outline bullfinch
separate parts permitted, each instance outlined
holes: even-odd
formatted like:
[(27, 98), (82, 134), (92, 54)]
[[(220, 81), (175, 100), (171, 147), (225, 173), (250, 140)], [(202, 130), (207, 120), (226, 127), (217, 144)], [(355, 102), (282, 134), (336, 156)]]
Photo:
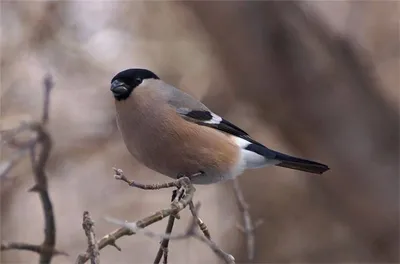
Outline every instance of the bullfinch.
[(201, 173), (201, 175), (192, 179), (193, 184), (211, 184), (234, 178), (247, 169), (258, 168), (271, 165), (317, 174), (321, 174), (328, 170), (328, 166), (317, 162), (288, 155), (269, 149), (252, 138), (242, 129), (214, 113), (202, 103), (186, 93), (164, 82), (154, 73), (145, 69), (134, 68), (121, 71), (112, 78), (110, 89), (115, 99), (116, 114), (118, 127), (128, 151), (140, 162), (149, 168), (162, 174), (175, 179), (180, 175), (188, 176)]

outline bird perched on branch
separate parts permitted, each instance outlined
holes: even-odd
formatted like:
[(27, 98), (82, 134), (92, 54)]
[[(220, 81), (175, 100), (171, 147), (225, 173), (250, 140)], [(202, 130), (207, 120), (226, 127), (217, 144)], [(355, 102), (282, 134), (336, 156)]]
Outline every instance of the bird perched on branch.
[(115, 99), (118, 126), (128, 150), (136, 159), (151, 169), (175, 179), (179, 175), (190, 175), (202, 172), (201, 176), (195, 177), (192, 181), (196, 184), (210, 184), (234, 178), (240, 174), (246, 169), (257, 168), (273, 165), (317, 174), (321, 174), (329, 169), (326, 165), (316, 162), (287, 155), (270, 149), (251, 138), (245, 131), (214, 113), (198, 100), (170, 85), (164, 82), (154, 73), (145, 69), (128, 69), (120, 72), (112, 78), (110, 89)]

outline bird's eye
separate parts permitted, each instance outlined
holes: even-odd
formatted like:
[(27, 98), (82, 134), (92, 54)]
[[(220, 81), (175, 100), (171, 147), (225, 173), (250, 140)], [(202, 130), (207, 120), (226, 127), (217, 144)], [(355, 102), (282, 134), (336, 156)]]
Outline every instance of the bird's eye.
[(142, 78), (138, 77), (135, 79), (135, 81), (138, 85), (139, 84), (142, 82)]

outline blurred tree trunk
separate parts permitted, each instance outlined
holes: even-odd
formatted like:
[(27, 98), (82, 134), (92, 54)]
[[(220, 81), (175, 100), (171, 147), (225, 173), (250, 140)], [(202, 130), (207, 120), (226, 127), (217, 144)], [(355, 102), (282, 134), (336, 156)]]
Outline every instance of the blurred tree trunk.
[[(209, 2), (205, 3), (189, 1), (184, 3), (193, 10), (209, 33), (219, 56), (225, 67), (226, 72), (238, 97), (256, 106), (264, 121), (277, 126), (285, 139), (301, 152), (311, 157), (316, 157), (330, 165), (331, 169), (324, 177), (310, 179), (321, 191), (323, 197), (339, 217), (348, 223), (360, 239), (365, 242), (374, 259), (368, 261), (391, 262), (398, 262), (399, 207), (398, 176), (399, 144), (399, 115), (380, 95), (380, 84), (374, 74), (372, 64), (361, 49), (344, 37), (336, 36), (315, 16), (306, 15), (296, 3), (283, 1), (279, 2)], [(243, 185), (252, 185), (244, 179)]]

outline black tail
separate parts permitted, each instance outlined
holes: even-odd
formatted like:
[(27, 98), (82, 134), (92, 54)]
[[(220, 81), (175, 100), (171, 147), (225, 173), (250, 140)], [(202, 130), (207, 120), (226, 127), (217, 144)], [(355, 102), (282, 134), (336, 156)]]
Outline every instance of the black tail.
[(268, 160), (276, 160), (280, 162), (275, 166), (278, 166), (298, 170), (317, 174), (321, 174), (329, 170), (329, 167), (323, 164), (312, 161), (291, 156), (269, 149), (259, 143), (255, 142), (256, 143), (249, 144), (245, 149), (256, 153), (263, 156)]
[(323, 164), (308, 160), (294, 157), (284, 154), (277, 152), (276, 153), (275, 159), (281, 162), (275, 165), (277, 166), (298, 170), (308, 172), (310, 173), (321, 174), (329, 170), (328, 166)]

